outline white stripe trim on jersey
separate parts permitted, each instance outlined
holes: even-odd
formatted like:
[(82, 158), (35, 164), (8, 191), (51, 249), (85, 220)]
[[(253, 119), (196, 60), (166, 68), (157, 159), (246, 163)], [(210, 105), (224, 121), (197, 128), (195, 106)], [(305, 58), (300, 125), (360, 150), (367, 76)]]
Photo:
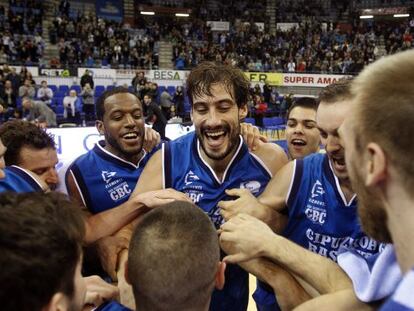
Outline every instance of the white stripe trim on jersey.
[[(43, 186), (33, 175), (34, 173), (29, 170), (27, 170), (19, 166), (15, 165), (10, 165), (13, 167), (22, 171), (28, 175), (39, 187), (41, 189), (44, 191), (45, 191), (44, 187)], [(47, 187), (46, 191), (48, 189)]]
[(145, 149), (142, 148), (143, 154), (141, 158), (139, 160), (137, 164), (135, 164), (131, 162), (125, 160), (119, 157), (108, 151), (104, 148), (98, 143), (96, 145), (104, 152), (110, 156), (119, 160), (134, 167), (134, 168), (138, 168), (141, 162), (145, 157), (147, 153), (145, 150)]
[(333, 174), (335, 181), (336, 187), (340, 195), (345, 206), (349, 206), (352, 204), (356, 197), (356, 194), (353, 195), (349, 202), (347, 202), (346, 198), (340, 186), (339, 180), (337, 176), (335, 174), (331, 164), (331, 162), (328, 158), (329, 166)]
[(259, 156), (258, 156), (251, 152), (249, 152), (250, 154), (251, 155), (258, 161), (267, 172), (271, 178), (272, 176), (273, 178), (273, 175), (269, 168), (266, 165)]
[(161, 147), (162, 163), (162, 186), (164, 190), (166, 188), (165, 181), (165, 143), (163, 143)]
[(235, 153), (230, 161), (227, 166), (224, 172), (223, 176), (222, 181), (220, 181), (215, 172), (203, 158), (201, 154), (200, 147), (200, 142), (198, 138), (197, 141), (197, 151), (199, 156), (202, 161), (207, 167), (211, 172), (216, 180), (221, 185), (226, 178), (227, 173), (232, 164), (239, 153), (243, 144), (243, 140), (241, 136), (239, 134), (239, 145)]
[(407, 308), (412, 309), (414, 309), (413, 289), (414, 283), (414, 270), (410, 270), (406, 275), (401, 282), (397, 289), (395, 293), (392, 297), (391, 300), (397, 303), (402, 305)]
[(297, 160), (295, 160), (297, 159), (293, 160), (293, 170), (291, 178), (289, 187), (287, 193), (285, 201), (286, 206), (288, 205), (288, 201), (289, 201), (292, 189), (294, 183), (296, 170)]
[(76, 186), (81, 197), (83, 203), (86, 208), (88, 208), (85, 201), (83, 194), (74, 175), (72, 170), (69, 171), (72, 176), (73, 179)]

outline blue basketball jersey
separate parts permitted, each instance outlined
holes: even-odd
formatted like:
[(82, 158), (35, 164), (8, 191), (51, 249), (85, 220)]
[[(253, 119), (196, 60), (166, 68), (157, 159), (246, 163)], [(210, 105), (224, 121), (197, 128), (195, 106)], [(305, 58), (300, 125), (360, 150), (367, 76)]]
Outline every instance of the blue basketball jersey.
[[(302, 159), (297, 159), (294, 163), (294, 173), (287, 198), (288, 218), (288, 223), (282, 235), (292, 241), (313, 252), (328, 258), (336, 262), (339, 248), (343, 247), (353, 249), (364, 257), (368, 257), (378, 252), (383, 245), (365, 235), (362, 231), (358, 218), (357, 212), (356, 195), (348, 203), (339, 185), (339, 181), (334, 174), (326, 154), (315, 153)], [(259, 281), (258, 289), (255, 293), (255, 300), (259, 303), (263, 301), (269, 301), (269, 295), (274, 296), (273, 291)]]
[(66, 176), (66, 187), (68, 188), (67, 178), (68, 174), (72, 174), (84, 204), (92, 214), (95, 214), (113, 208), (127, 201), (130, 195), (134, 189), (141, 173), (151, 154), (145, 153), (137, 165), (133, 163), (126, 161), (116, 156), (104, 149), (105, 141), (99, 141), (94, 148), (76, 159), (71, 165), (67, 171)]
[(406, 274), (393, 295), (385, 302), (379, 310), (382, 311), (414, 311), (414, 299), (413, 295), (414, 291), (414, 268)]
[[(222, 180), (218, 178), (213, 170), (203, 159), (200, 152), (200, 144), (194, 132), (181, 137), (176, 140), (163, 145), (163, 156), (164, 188), (170, 187), (187, 194), (192, 200), (196, 204), (208, 214), (217, 229), (223, 222), (217, 203), (222, 200), (232, 200), (225, 193), (225, 189), (242, 188), (248, 189), (256, 196), (261, 194), (271, 177), (271, 173), (257, 156), (249, 152), (241, 137), (236, 152), (225, 170)], [(214, 291), (209, 310), (246, 310), (248, 301), (248, 274), (237, 265), (228, 265), (226, 271), (226, 280), (224, 289), (220, 291)]]
[(0, 192), (4, 192), (8, 191), (15, 192), (28, 192), (43, 191), (41, 186), (27, 171), (17, 166), (10, 166), (3, 169), (6, 176), (2, 179), (0, 179)]
[(95, 309), (93, 310), (96, 311), (132, 311), (132, 310), (124, 306), (116, 301), (109, 301), (104, 303)]

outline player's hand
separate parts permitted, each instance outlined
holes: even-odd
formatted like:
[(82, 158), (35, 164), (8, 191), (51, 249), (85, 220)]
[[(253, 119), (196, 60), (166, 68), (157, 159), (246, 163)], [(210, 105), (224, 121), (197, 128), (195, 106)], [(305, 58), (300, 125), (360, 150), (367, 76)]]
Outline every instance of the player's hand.
[(222, 225), (219, 230), (220, 236), (220, 244), (223, 250), (228, 254), (224, 259), (225, 262), (232, 263), (236, 263), (246, 261), (255, 258), (263, 256), (265, 249), (265, 245), (268, 245), (272, 243), (272, 237), (274, 237), (273, 231), (263, 222), (254, 217), (244, 214), (240, 214), (230, 220)]
[(260, 219), (265, 219), (265, 214), (270, 208), (262, 205), (251, 193), (248, 189), (238, 189), (229, 189), (225, 191), (227, 195), (235, 197), (239, 197), (235, 200), (225, 201), (219, 201), (218, 206), (221, 210), (220, 212), (222, 216), (226, 221), (239, 214), (242, 213), (248, 214)]
[(183, 201), (192, 202), (187, 195), (183, 193), (170, 188), (161, 190), (151, 191), (140, 194), (133, 198), (147, 207), (151, 208), (166, 204), (175, 201)]
[(261, 142), (267, 142), (267, 138), (263, 135), (260, 133), (259, 128), (248, 123), (241, 123), (240, 126), (241, 134), (249, 149), (253, 151), (257, 149)]
[(151, 152), (153, 148), (157, 146), (160, 142), (161, 141), (160, 134), (156, 131), (151, 128), (147, 127), (145, 127), (145, 134), (143, 147), (147, 152)]
[(106, 301), (110, 300), (119, 299), (119, 291), (118, 287), (111, 285), (106, 282), (97, 275), (93, 276), (85, 277), (84, 280), (86, 287), (85, 305), (90, 306), (98, 307), (99, 306)]
[(97, 250), (100, 260), (101, 264), (103, 268), (109, 275), (113, 281), (117, 280), (116, 272), (118, 255), (121, 251), (129, 248), (129, 242), (126, 238), (117, 236), (107, 236), (97, 241)]

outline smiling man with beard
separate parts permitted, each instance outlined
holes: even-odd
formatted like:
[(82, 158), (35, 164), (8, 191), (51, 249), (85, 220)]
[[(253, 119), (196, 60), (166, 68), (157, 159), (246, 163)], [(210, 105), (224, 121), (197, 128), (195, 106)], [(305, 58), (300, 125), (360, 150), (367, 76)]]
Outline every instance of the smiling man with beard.
[[(249, 83), (242, 71), (231, 66), (205, 62), (193, 69), (187, 78), (187, 90), (192, 107), (192, 119), (195, 127), (195, 131), (166, 144), (149, 161), (139, 179), (134, 195), (147, 191), (166, 188), (170, 187), (186, 194), (195, 203), (207, 213), (217, 229), (224, 222), (217, 204), (220, 200), (231, 200), (231, 195), (225, 190), (233, 188), (243, 188), (256, 196), (261, 193), (272, 176), (287, 162), (287, 158), (282, 149), (274, 144), (260, 143), (254, 151), (250, 152), (240, 135), (240, 121), (247, 115), (247, 107)], [(236, 265), (230, 265), (226, 271), (226, 283), (223, 290), (214, 292), (209, 310), (246, 310), (248, 301), (248, 274)]]
[[(308, 250), (337, 262), (338, 251), (340, 247), (352, 247), (367, 258), (379, 251), (380, 244), (366, 236), (362, 231), (358, 222), (356, 196), (351, 186), (345, 162), (344, 149), (340, 141), (338, 133), (339, 128), (350, 111), (352, 100), (350, 89), (351, 80), (342, 80), (325, 88), (319, 96), (320, 102), (317, 112), (317, 125), (326, 148), (326, 154), (314, 154), (304, 158), (294, 160), (281, 169), (269, 183), (264, 192), (259, 196), (258, 200), (246, 192), (238, 190), (231, 193), (241, 197), (234, 201), (220, 203), (222, 216), (228, 220), (241, 213), (245, 213), (255, 216), (264, 221), (283, 236)], [(306, 251), (301, 249), (288, 247), (288, 251), (280, 252), (276, 261), (292, 273), (302, 276), (312, 273), (312, 266), (306, 263)], [(277, 291), (278, 299), (283, 299), (292, 294), (285, 291), (283, 284), (278, 283), (281, 287), (272, 289), (265, 285), (260, 283), (254, 297), (258, 305), (258, 310), (273, 310), (277, 307), (273, 290)], [(281, 213), (287, 214), (287, 221), (277, 221), (265, 215), (271, 210), (275, 210)], [(266, 280), (272, 279), (272, 274), (256, 275)], [(286, 264), (293, 262), (293, 258), (297, 259), (297, 264)], [(233, 252), (232, 248), (224, 248), (228, 252)], [(279, 218), (286, 218), (281, 214)]]
[[(414, 51), (408, 51), (385, 57), (367, 67), (356, 79), (352, 89), (355, 94), (355, 104), (352, 108), (352, 118), (347, 118), (340, 130), (340, 134), (346, 144), (346, 159), (352, 184), (358, 195), (359, 205), (358, 211), (362, 225), (367, 234), (383, 242), (393, 243), (398, 264), (403, 274), (403, 278), (391, 297), (381, 306), (380, 311), (407, 311), (414, 310), (414, 249), (413, 245), (414, 235), (413, 227), (414, 223), (414, 167), (413, 163), (414, 147), (413, 143), (414, 127)], [(382, 283), (376, 282), (372, 286), (383, 287)]]

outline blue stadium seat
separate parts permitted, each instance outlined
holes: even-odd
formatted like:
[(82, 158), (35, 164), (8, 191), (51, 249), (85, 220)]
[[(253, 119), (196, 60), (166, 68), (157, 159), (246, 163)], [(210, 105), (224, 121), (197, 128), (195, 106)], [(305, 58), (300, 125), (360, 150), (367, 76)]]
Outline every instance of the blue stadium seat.
[(81, 86), (79, 85), (72, 85), (70, 88), (70, 90), (75, 90), (77, 93), (78, 95), (81, 91)]
[(253, 118), (245, 118), (244, 121), (245, 123), (249, 123), (250, 124), (255, 125), (255, 119)]
[(263, 125), (265, 129), (266, 130), (270, 130), (271, 132), (271, 137), (276, 131), (278, 138), (280, 137), (279, 132), (280, 131), (284, 131), (285, 129), (285, 122), (283, 118), (281, 117), (264, 117), (263, 120)]
[(69, 86), (65, 85), (61, 85), (58, 87), (58, 91), (64, 93), (66, 95), (68, 94), (69, 90)]
[(163, 90), (166, 90), (166, 87), (164, 86), (159, 86), (158, 89), (159, 94), (160, 94), (165, 91)]
[(113, 89), (116, 87), (113, 85), (108, 85), (106, 89), (108, 91)]
[(95, 85), (95, 96), (99, 96), (98, 97), (105, 91), (105, 86), (101, 85), (97, 85), (96, 87)]
[(167, 86), (167, 90), (170, 95), (173, 96), (175, 92), (175, 86)]
[(58, 89), (56, 85), (48, 85), (48, 87), (52, 90), (54, 94), (56, 93)]

